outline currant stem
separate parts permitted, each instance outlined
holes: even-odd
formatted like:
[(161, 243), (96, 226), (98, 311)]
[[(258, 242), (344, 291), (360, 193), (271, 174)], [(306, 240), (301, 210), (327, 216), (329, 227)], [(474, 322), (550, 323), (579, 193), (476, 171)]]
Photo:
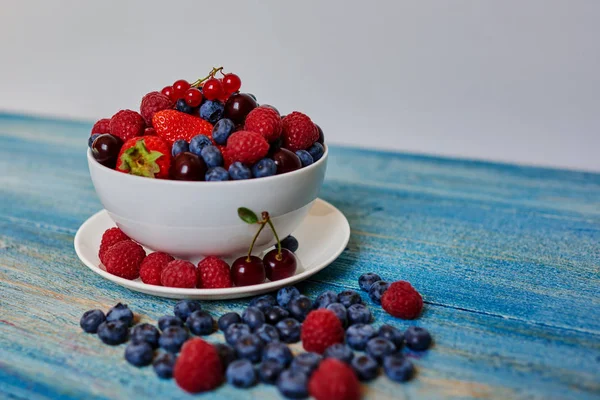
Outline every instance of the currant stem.
[(252, 241), (246, 260), (248, 262), (252, 261), (251, 260), (252, 251), (255, 243), (259, 235), (265, 226), (265, 221), (259, 221), (261, 222), (257, 222), (261, 225), (259, 229), (255, 235)]
[(222, 74), (223, 67), (222, 66), (220, 67), (213, 67), (213, 68), (209, 74), (205, 77), (197, 80), (189, 86), (193, 87), (197, 87), (202, 83), (209, 79), (214, 77), (217, 72), (221, 71)]

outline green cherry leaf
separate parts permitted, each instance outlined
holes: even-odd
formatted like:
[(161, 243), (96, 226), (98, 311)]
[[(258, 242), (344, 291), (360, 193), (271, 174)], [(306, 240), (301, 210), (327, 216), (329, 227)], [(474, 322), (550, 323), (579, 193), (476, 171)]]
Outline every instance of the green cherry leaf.
[(243, 207), (239, 207), (241, 208), (238, 208), (238, 216), (245, 222), (249, 224), (254, 224), (258, 222), (258, 218), (256, 214), (251, 210), (247, 208)]

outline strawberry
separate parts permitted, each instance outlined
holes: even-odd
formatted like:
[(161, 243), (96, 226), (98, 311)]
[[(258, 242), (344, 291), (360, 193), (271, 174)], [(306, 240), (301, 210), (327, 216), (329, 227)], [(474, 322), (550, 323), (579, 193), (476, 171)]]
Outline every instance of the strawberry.
[(156, 112), (152, 118), (152, 123), (157, 135), (171, 144), (177, 140), (182, 139), (188, 142), (195, 136), (202, 134), (206, 135), (212, 139), (212, 124), (200, 118), (175, 110), (168, 109)]
[(153, 178), (165, 179), (169, 177), (169, 171), (171, 163), (171, 153), (169, 145), (161, 138), (156, 136), (146, 136), (129, 139), (122, 147), (117, 160), (117, 170), (129, 174)]

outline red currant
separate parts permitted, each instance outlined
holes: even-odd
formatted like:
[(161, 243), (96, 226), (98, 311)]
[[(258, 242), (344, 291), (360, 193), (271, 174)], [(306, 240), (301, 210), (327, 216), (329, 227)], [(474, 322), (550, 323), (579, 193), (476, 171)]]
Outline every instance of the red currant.
[(230, 73), (226, 74), (225, 74), (222, 80), (223, 82), (223, 88), (226, 93), (233, 93), (238, 91), (241, 87), (241, 82), (240, 78), (236, 74)]
[(174, 96), (178, 99), (183, 98), (185, 94), (186, 91), (190, 88), (190, 84), (185, 80), (178, 80), (173, 84), (173, 88)]
[(171, 99), (172, 101), (176, 101), (177, 100), (174, 95), (174, 91), (172, 86), (165, 86), (161, 91), (161, 93), (165, 95)]
[(204, 97), (208, 100), (214, 100), (220, 98), (223, 94), (223, 87), (219, 79), (214, 78), (210, 78), (204, 83), (203, 87), (203, 91)]
[(185, 96), (185, 100), (188, 105), (192, 107), (195, 107), (199, 106), (202, 101), (202, 94), (199, 89), (194, 88), (191, 88), (186, 91)]

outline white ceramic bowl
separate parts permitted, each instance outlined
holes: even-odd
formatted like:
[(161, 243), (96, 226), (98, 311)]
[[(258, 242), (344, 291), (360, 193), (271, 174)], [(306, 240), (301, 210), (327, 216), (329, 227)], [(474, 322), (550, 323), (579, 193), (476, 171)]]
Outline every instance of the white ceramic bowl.
[[(238, 256), (247, 251), (259, 225), (249, 225), (240, 220), (237, 213), (239, 206), (248, 208), (259, 214), (263, 211), (268, 211), (281, 239), (292, 233), (300, 224), (318, 195), (325, 175), (328, 151), (325, 146), (325, 153), (321, 159), (312, 165), (289, 173), (263, 178), (237, 181), (215, 182), (194, 182), (152, 179), (125, 174), (106, 167), (96, 162), (89, 149), (87, 155), (91, 179), (102, 204), (116, 224), (132, 239), (156, 251), (164, 251), (177, 257), (195, 261), (206, 255), (229, 257)], [(261, 232), (255, 247), (255, 254), (276, 243), (274, 237), (268, 226)]]

